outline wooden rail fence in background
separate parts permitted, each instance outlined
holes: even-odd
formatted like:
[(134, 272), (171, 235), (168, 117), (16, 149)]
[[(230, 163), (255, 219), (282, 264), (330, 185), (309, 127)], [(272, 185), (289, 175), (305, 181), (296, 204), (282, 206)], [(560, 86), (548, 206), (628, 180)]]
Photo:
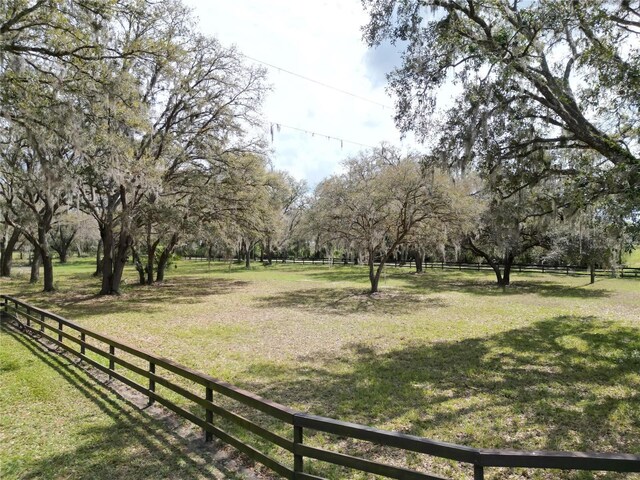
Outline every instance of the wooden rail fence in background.
[[(20, 330), (45, 340), (148, 397), (150, 403), (157, 402), (203, 429), (206, 441), (215, 436), (286, 479), (322, 479), (305, 471), (305, 457), (393, 479), (427, 480), (443, 478), (438, 476), (386, 464), (312, 446), (304, 443), (304, 431), (311, 430), (371, 442), (379, 445), (438, 457), (472, 465), (475, 480), (482, 480), (487, 467), (516, 467), (542, 469), (596, 470), (622, 472), (640, 472), (640, 456), (627, 454), (500, 450), (467, 447), (379, 429), (299, 412), (169, 360), (127, 345), (110, 337), (94, 332), (62, 317), (30, 305), (10, 296), (1, 295), (3, 317), (9, 318)], [(216, 426), (213, 420), (218, 417), (224, 419), (289, 452), (292, 457), (291, 468)], [(214, 402), (214, 392), (258, 411), (289, 426), (291, 434), (289, 438), (285, 438)], [(204, 408), (205, 414), (201, 417), (156, 393), (156, 385), (163, 386), (194, 404)], [(201, 394), (196, 394), (165, 377), (172, 375), (193, 382), (201, 387)], [(149, 368), (142, 368), (118, 356), (121, 351), (144, 362)], [(108, 367), (89, 357), (87, 350), (108, 360)], [(147, 384), (143, 385), (124, 374), (131, 372), (146, 379)], [(108, 347), (108, 351), (95, 346), (96, 341)], [(162, 371), (171, 373), (163, 377)]]
[[(519, 264), (512, 264), (511, 273), (518, 272), (545, 273), (571, 275), (590, 275), (589, 267), (584, 267), (572, 265)], [(423, 269), (489, 271), (493, 271), (491, 266), (485, 263), (439, 262), (423, 262)], [(291, 257), (286, 259), (280, 258), (273, 258), (273, 263), (287, 263), (307, 265), (353, 265), (353, 262), (345, 262), (338, 258), (303, 258)], [(615, 275), (624, 278), (640, 278), (640, 268), (621, 266), (616, 269)], [(239, 261), (235, 258), (211, 257), (211, 258), (186, 255), (185, 259), (197, 261)], [(389, 261), (387, 266), (415, 268), (415, 263), (412, 259), (405, 262)], [(612, 269), (595, 269), (595, 275), (612, 277)], [(360, 265), (367, 266), (361, 263)]]

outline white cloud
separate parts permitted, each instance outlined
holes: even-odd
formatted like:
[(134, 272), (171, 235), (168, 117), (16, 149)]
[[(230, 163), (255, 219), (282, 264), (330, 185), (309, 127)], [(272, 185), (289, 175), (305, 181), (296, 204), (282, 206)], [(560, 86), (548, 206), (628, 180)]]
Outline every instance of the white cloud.
[[(386, 92), (381, 69), (392, 68), (393, 51), (369, 52), (361, 37), (361, 27), (368, 20), (358, 1), (330, 0), (315, 2), (288, 0), (248, 0), (224, 1), (186, 0), (200, 19), (200, 27), (203, 32), (215, 36), (225, 45), (235, 44), (243, 54), (392, 107), (393, 101)], [(374, 146), (383, 141), (399, 144), (400, 136), (393, 123), (393, 109), (365, 102), (279, 71), (269, 67), (269, 80), (273, 88), (266, 101), (263, 110), (266, 121), (295, 127)], [(306, 178), (312, 186), (326, 176), (338, 171), (341, 160), (363, 148), (345, 142), (341, 148), (340, 142), (283, 128), (274, 135), (272, 160), (276, 168), (289, 170), (296, 178)]]

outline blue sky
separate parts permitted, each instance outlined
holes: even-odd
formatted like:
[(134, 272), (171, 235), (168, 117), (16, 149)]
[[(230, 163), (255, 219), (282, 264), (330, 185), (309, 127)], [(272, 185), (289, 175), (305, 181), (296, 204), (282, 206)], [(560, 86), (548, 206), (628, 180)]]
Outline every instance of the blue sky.
[[(389, 45), (373, 50), (368, 49), (361, 37), (361, 28), (368, 20), (359, 0), (329, 0), (313, 2), (290, 0), (237, 0), (233, 2), (218, 0), (186, 0), (200, 20), (200, 30), (216, 37), (225, 45), (235, 44), (243, 54), (392, 107), (393, 100), (386, 91), (385, 74), (401, 61), (398, 49)], [(393, 121), (393, 110), (334, 91), (269, 67), (269, 81), (273, 88), (264, 105), (265, 135), (270, 138), (268, 127), (273, 122), (373, 146), (383, 141), (406, 147), (416, 146), (408, 139), (402, 143)], [(324, 177), (337, 172), (343, 159), (364, 147), (308, 134), (283, 127), (274, 133), (271, 158), (275, 167), (289, 171), (298, 179), (306, 179), (312, 187)]]

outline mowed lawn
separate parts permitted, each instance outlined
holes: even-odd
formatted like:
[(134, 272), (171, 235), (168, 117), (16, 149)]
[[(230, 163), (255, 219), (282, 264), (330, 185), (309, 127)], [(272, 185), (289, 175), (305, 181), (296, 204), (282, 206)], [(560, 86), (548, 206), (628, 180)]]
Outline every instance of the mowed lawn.
[[(600, 278), (591, 286), (586, 277), (516, 273), (507, 291), (495, 287), (490, 273), (429, 270), (419, 276), (406, 269), (388, 268), (381, 285), (382, 294), (372, 298), (364, 294), (368, 284), (366, 270), (360, 267), (291, 265), (255, 266), (249, 271), (232, 264), (179, 261), (162, 286), (135, 286), (136, 273), (129, 269), (125, 289), (120, 297), (97, 297), (98, 281), (91, 276), (93, 266), (87, 261), (56, 267), (58, 292), (45, 295), (26, 283), (28, 272), (0, 282), (1, 291), (54, 311), (87, 327), (174, 360), (294, 408), (316, 414), (475, 447), (640, 453), (640, 280)], [(45, 420), (70, 444), (79, 426), (44, 414), (49, 403), (29, 388), (16, 389), (15, 369), (31, 368), (28, 379), (48, 374), (38, 370), (39, 358), (28, 353), (10, 356), (10, 369), (2, 359), (3, 400), (0, 404), (3, 434), (23, 450), (39, 449), (32, 423)], [(416, 454), (401, 454), (366, 444), (321, 436), (309, 436), (309, 442), (403, 465), (457, 478), (469, 475), (469, 469)], [(511, 471), (490, 469), (488, 478), (558, 478), (559, 472)], [(334, 477), (368, 478), (311, 462), (312, 473)], [(15, 447), (0, 449), (4, 476), (15, 462)], [(84, 394), (67, 387), (54, 398), (72, 402)], [(47, 460), (47, 452), (26, 461), (38, 466)], [(61, 472), (59, 478), (85, 478), (71, 470)], [(102, 449), (101, 432), (97, 430), (92, 448)], [(564, 478), (592, 478), (591, 474), (568, 474)], [(134, 435), (128, 445), (137, 444)], [(612, 475), (605, 478), (632, 478)]]

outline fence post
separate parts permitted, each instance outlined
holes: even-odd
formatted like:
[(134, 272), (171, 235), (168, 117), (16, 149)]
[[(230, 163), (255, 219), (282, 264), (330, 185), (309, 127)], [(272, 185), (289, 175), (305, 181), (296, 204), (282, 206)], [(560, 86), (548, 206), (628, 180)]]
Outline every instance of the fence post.
[[(59, 332), (62, 332), (63, 330), (63, 326), (62, 322), (59, 321), (58, 324), (58, 328)], [(59, 333), (58, 336), (58, 340), (61, 344), (63, 342), (63, 338), (61, 333)]]
[(484, 473), (483, 466), (481, 465), (474, 464), (474, 480), (484, 480)]
[[(155, 392), (155, 379), (151, 377), (149, 379), (149, 384), (148, 388), (150, 392)], [(151, 362), (149, 362), (149, 373), (155, 375), (155, 363)], [(149, 405), (153, 404), (155, 400), (154, 399), (150, 394), (149, 397), (148, 403)]]
[[(296, 476), (296, 472), (302, 473), (304, 469), (303, 456), (295, 453), (296, 445), (303, 443), (303, 427), (294, 425), (294, 436), (293, 440), (294, 442), (294, 479)], [(295, 423), (295, 417), (294, 420)]]
[(30, 317), (31, 313), (31, 309), (28, 307), (27, 306), (26, 313), (26, 325), (29, 326), (31, 325), (31, 321)]
[[(109, 369), (111, 370), (115, 370), (115, 363), (113, 357), (115, 354), (115, 347), (112, 345), (110, 345), (109, 348), (109, 352), (111, 356), (109, 359)], [(111, 379), (111, 376), (108, 377)]]
[(80, 352), (83, 356), (84, 355), (86, 350), (85, 349), (86, 336), (84, 332), (81, 332), (81, 337)]
[(40, 331), (43, 332), (45, 331), (44, 322), (45, 324), (45, 317), (44, 313), (41, 313), (41, 318)]
[[(213, 423), (213, 411), (208, 408), (206, 410), (206, 423)], [(213, 401), (213, 391), (210, 387), (206, 387), (206, 401)], [(205, 430), (205, 441), (208, 442), (212, 440), (213, 436), (212, 432)]]

